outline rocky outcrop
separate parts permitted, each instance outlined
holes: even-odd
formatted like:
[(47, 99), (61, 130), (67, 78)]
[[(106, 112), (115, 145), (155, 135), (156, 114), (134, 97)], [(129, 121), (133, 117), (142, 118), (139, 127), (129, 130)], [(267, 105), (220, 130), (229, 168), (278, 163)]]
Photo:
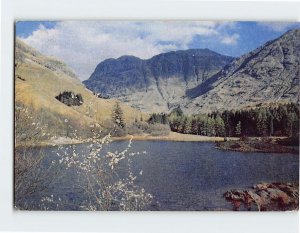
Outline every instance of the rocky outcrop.
[(227, 65), (218, 73), (196, 87), (187, 91), (187, 97), (183, 108), (186, 112), (193, 113), (200, 111), (207, 111), (231, 109), (236, 109), (259, 104), (272, 102), (287, 101), (297, 102), (299, 95), (300, 59), (300, 29), (289, 31), (277, 39), (269, 42), (249, 53), (244, 55)]
[(57, 96), (55, 98), (59, 101), (63, 103), (68, 106), (79, 106), (83, 104), (83, 99), (81, 94), (75, 94), (74, 92), (68, 91), (63, 91), (65, 92), (61, 93)]
[(195, 87), (215, 74), (223, 67), (230, 62), (233, 58), (216, 53), (207, 49), (190, 49), (190, 50), (171, 52), (160, 54), (149, 59), (145, 60), (132, 56), (123, 56), (117, 59), (107, 59), (99, 64), (89, 79), (83, 82), (87, 88), (95, 92), (99, 92), (104, 96), (115, 98), (127, 103), (132, 106), (147, 112), (166, 112), (178, 106), (185, 95), (186, 90)]
[(231, 190), (224, 193), (224, 198), (232, 204), (234, 210), (248, 210), (271, 211), (299, 210), (299, 185), (290, 183), (262, 183), (255, 186), (248, 190)]

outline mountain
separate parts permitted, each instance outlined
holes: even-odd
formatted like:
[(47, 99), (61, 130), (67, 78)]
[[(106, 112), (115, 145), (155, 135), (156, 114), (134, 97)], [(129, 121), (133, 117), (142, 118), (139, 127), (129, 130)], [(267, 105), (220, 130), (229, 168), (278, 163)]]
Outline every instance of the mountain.
[(191, 50), (178, 51), (159, 54), (149, 59), (145, 60), (132, 56), (123, 56), (117, 59), (108, 59), (98, 64), (95, 70), (88, 80), (84, 81), (85, 86), (91, 90), (100, 93), (104, 96), (108, 96), (111, 98), (115, 98), (145, 112), (167, 112), (171, 109), (178, 106), (181, 102), (185, 95), (187, 90), (195, 87), (205, 81), (212, 76), (217, 73), (227, 64), (233, 60), (233, 58), (216, 53), (207, 49), (189, 49)]
[(57, 74), (62, 74), (68, 76), (72, 78), (78, 79), (77, 77), (71, 69), (65, 64), (61, 61), (58, 60), (54, 58), (44, 56), (39, 52), (27, 45), (25, 43), (18, 39), (16, 39), (15, 48), (15, 61), (18, 63), (26, 63), (31, 62), (37, 64), (50, 70)]
[(115, 98), (132, 106), (147, 112), (167, 112), (176, 107), (180, 106), (184, 112), (190, 114), (229, 109), (236, 109), (277, 102), (296, 102), (299, 98), (300, 54), (300, 29), (295, 29), (287, 32), (277, 39), (268, 42), (262, 46), (238, 58), (233, 58), (221, 55), (207, 49), (196, 49), (159, 54), (147, 60), (143, 60), (132, 56), (124, 56), (117, 59), (108, 59), (99, 64), (89, 79), (83, 82), (87, 88), (105, 95)]
[[(16, 106), (26, 106), (33, 109), (33, 114), (48, 127), (48, 132), (54, 134), (65, 133), (66, 129), (65, 122), (67, 118), (69, 125), (79, 130), (83, 131), (88, 129), (90, 125), (97, 122), (105, 126), (106, 122), (111, 119), (113, 109), (117, 101), (113, 99), (104, 99), (96, 97), (92, 92), (85, 87), (75, 75), (71, 69), (67, 67), (64, 63), (56, 59), (47, 57), (30, 47), (20, 40), (16, 38), (15, 47), (15, 100)], [(78, 95), (83, 102), (80, 106), (68, 106), (58, 100), (57, 96), (61, 96), (66, 90), (72, 97), (73, 93)], [(132, 122), (143, 114), (137, 110), (130, 107), (125, 104), (120, 104), (123, 111), (126, 123)]]
[(187, 96), (183, 102), (182, 107), (185, 112), (190, 113), (204, 112), (216, 110), (232, 109), (236, 109), (275, 102), (296, 102), (299, 98), (300, 57), (300, 29), (295, 29), (287, 32), (280, 37), (267, 43), (251, 52), (244, 55), (236, 59), (226, 66), (219, 72), (196, 87), (187, 91)]

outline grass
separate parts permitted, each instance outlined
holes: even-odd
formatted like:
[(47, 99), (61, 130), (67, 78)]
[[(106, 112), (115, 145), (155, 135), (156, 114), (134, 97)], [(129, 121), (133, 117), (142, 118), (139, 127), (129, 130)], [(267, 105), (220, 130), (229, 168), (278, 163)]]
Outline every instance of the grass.
[[(51, 58), (45, 57), (33, 49), (18, 40), (16, 42), (16, 61), (17, 65), (15, 70), (16, 76), (21, 78), (15, 78), (15, 101), (23, 104), (27, 106), (31, 106), (38, 112), (44, 111), (44, 121), (47, 122), (47, 117), (51, 118), (54, 123), (53, 117), (57, 119), (57, 125), (54, 124), (52, 127), (61, 127), (60, 122), (65, 118), (72, 122), (79, 127), (87, 127), (92, 123), (97, 122), (104, 126), (106, 121), (110, 119), (116, 100), (110, 99), (102, 99), (97, 97), (81, 83), (79, 79), (75, 78), (70, 69), (61, 62)], [(81, 106), (77, 106), (69, 107), (54, 98), (62, 91), (72, 91), (77, 94), (78, 92), (82, 95), (84, 102)], [(130, 123), (141, 116), (145, 119), (147, 116), (139, 111), (121, 103), (121, 107), (124, 113), (125, 123)]]

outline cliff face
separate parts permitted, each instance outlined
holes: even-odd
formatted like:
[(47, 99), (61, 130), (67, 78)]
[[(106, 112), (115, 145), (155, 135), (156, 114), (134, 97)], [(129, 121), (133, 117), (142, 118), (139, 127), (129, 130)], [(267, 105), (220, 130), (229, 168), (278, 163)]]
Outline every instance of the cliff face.
[(299, 99), (300, 56), (300, 29), (289, 31), (277, 39), (269, 42), (253, 51), (235, 60), (225, 67), (218, 73), (198, 86), (187, 91), (187, 95), (184, 106), (185, 111), (192, 113), (200, 111), (208, 111), (215, 110), (234, 109), (266, 103), (290, 101), (295, 102)]
[(117, 59), (109, 59), (102, 62), (97, 66), (94, 72), (88, 80), (84, 81), (86, 87), (105, 96), (116, 98), (146, 112), (167, 112), (175, 106), (179, 106), (187, 90), (200, 84), (219, 71), (224, 66), (230, 62), (233, 58), (221, 55), (207, 49), (191, 49), (191, 50), (171, 52), (157, 55), (147, 60), (143, 60), (132, 56), (123, 56)]

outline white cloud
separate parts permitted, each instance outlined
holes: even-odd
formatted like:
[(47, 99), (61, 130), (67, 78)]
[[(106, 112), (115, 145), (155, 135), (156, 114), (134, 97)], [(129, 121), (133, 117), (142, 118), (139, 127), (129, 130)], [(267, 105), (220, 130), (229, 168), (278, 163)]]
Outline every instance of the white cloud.
[(266, 29), (278, 32), (282, 32), (287, 30), (289, 28), (296, 25), (298, 23), (294, 22), (260, 22), (257, 24), (266, 28)]
[[(54, 28), (48, 29), (41, 25), (38, 30), (34, 31), (31, 35), (26, 38), (21, 38), (24, 42), (35, 48), (45, 55), (57, 57), (67, 63), (77, 74), (81, 80), (88, 79), (98, 63), (108, 58), (116, 58), (125, 55), (132, 55), (147, 59), (159, 53), (172, 50), (187, 49), (195, 35), (207, 37), (219, 37), (221, 31), (224, 31), (224, 27), (233, 27), (232, 23), (222, 22), (224, 23), (195, 21), (99, 21), (63, 21), (57, 23)], [(223, 43), (227, 44), (236, 43), (238, 38), (236, 33), (231, 37), (221, 39)]]
[(240, 37), (239, 34), (236, 33), (230, 36), (227, 35), (225, 36), (221, 39), (221, 43), (229, 45), (236, 45), (239, 38)]

